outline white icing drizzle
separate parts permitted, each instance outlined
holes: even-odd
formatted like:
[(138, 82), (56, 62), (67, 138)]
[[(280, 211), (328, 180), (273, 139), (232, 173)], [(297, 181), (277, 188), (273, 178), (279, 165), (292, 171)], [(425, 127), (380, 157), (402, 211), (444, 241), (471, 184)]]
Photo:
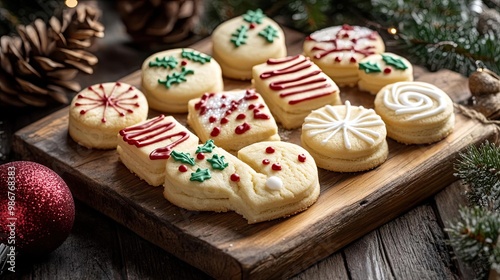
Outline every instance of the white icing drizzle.
[(266, 181), (266, 183), (265, 183), (268, 189), (269, 188), (271, 190), (279, 190), (282, 188), (283, 184), (283, 182), (279, 177), (275, 176), (270, 176)]
[(342, 117), (335, 111), (334, 106), (329, 105), (325, 106), (326, 113), (321, 111), (315, 111), (315, 113), (320, 115), (323, 118), (310, 117), (306, 117), (303, 128), (307, 130), (313, 129), (316, 130), (310, 133), (312, 136), (324, 133), (330, 133), (321, 143), (326, 143), (336, 134), (340, 131), (343, 133), (344, 145), (347, 149), (351, 149), (351, 143), (349, 139), (349, 134), (352, 134), (362, 140), (372, 145), (375, 143), (375, 139), (379, 138), (381, 134), (369, 128), (376, 126), (385, 125), (379, 116), (371, 109), (366, 109), (360, 106), (360, 108), (364, 109), (359, 115), (351, 119), (351, 114), (352, 108), (350, 102), (345, 101), (346, 111), (345, 116)]
[[(422, 82), (398, 82), (393, 84), (390, 90), (388, 89), (383, 92), (383, 104), (388, 108), (395, 111), (396, 115), (413, 114), (407, 120), (418, 120), (436, 115), (444, 111), (445, 111), (447, 103), (445, 93), (434, 85)], [(433, 108), (435, 102), (439, 106)]]

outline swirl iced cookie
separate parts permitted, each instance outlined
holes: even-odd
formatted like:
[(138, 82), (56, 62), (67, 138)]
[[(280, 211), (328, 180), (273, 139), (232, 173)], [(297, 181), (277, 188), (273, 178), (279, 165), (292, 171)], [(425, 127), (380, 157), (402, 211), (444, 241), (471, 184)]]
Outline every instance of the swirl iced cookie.
[(187, 104), (190, 99), (197, 98), (207, 92), (217, 92), (223, 90), (223, 83), (221, 69), (218, 63), (210, 56), (188, 48), (182, 49), (173, 49), (156, 53), (147, 58), (143, 63), (141, 77), (142, 89), (147, 98), (151, 108), (161, 112), (178, 113), (182, 113), (187, 112)]
[(261, 96), (252, 89), (245, 90), (229, 91), (217, 93), (206, 93), (200, 98), (194, 99), (189, 102), (189, 111), (187, 119), (187, 123), (191, 126), (202, 142), (213, 139), (216, 145), (228, 151), (236, 151), (250, 144), (261, 141), (270, 140), (274, 140), (279, 141), (278, 129), (275, 120)]
[(256, 89), (263, 97), (277, 121), (285, 128), (290, 129), (297, 128), (301, 126), (306, 116), (313, 110), (328, 104), (333, 105), (341, 104), (339, 93), (339, 89), (334, 81), (321, 71), (321, 69), (307, 58), (302, 55), (268, 59), (265, 63), (257, 65), (253, 67), (253, 82)]
[(213, 54), (214, 58), (218, 61), (221, 66), (223, 75), (228, 78), (247, 80), (252, 79), (252, 66), (265, 62), (268, 58), (277, 58), (286, 56), (287, 52), (285, 42), (285, 36), (280, 26), (275, 22), (264, 15), (260, 9), (253, 11), (247, 11), (246, 14), (237, 17), (222, 23), (212, 32)]
[(384, 52), (385, 48), (384, 42), (377, 32), (365, 27), (345, 25), (329, 27), (315, 32), (309, 35), (304, 42), (303, 47), (304, 54), (309, 57), (329, 76), (340, 86), (355, 86), (358, 80), (358, 63), (364, 58), (370, 55)]
[(345, 105), (332, 106), (328, 105), (312, 112), (306, 118), (302, 127), (301, 142), (303, 147), (311, 153), (317, 164), (317, 166), (328, 170), (340, 172), (352, 172), (363, 171), (375, 168), (387, 160), (388, 152), (388, 145), (386, 139), (386, 128), (384, 123), (380, 117), (371, 109), (367, 109), (360, 106), (351, 106), (350, 102), (346, 100)]
[(367, 91), (375, 95), (385, 86), (396, 82), (409, 81), (413, 81), (413, 68), (411, 64), (407, 59), (392, 53), (383, 53), (381, 54), (374, 54), (362, 59), (359, 63), (359, 70), (358, 68), (359, 79), (358, 86), (360, 90)]
[(153, 118), (132, 126), (125, 128), (120, 131), (118, 137), (115, 133), (115, 138), (118, 138), (117, 152), (122, 163), (132, 172), (152, 186), (159, 186), (163, 184), (165, 179), (165, 164), (174, 149), (181, 149), (197, 145), (199, 141), (198, 137), (192, 133), (171, 116), (160, 115), (160, 116)]
[(190, 210), (201, 211), (214, 211), (218, 212), (235, 211), (244, 217), (250, 224), (289, 216), (305, 210), (317, 200), (320, 191), (317, 168), (314, 160), (309, 153), (298, 145), (277, 141), (255, 143), (241, 149), (236, 157), (223, 149), (214, 145), (210, 139), (204, 145), (194, 145), (189, 149), (173, 149), (171, 158), (167, 161), (166, 176), (164, 188), (164, 197), (177, 206)]
[(73, 99), (70, 105), (68, 130), (71, 138), (81, 145), (89, 148), (106, 149), (115, 149), (117, 144), (116, 136), (119, 131), (126, 127), (143, 121), (147, 118), (148, 110), (148, 103), (142, 92), (130, 85), (118, 82), (113, 82), (94, 85), (88, 87), (77, 94)]
[(387, 126), (387, 132), (389, 137), (399, 142), (406, 144), (426, 144), (436, 142), (441, 140), (450, 134), (453, 130), (455, 122), (453, 107), (453, 102), (447, 94), (434, 85), (422, 82), (398, 82), (382, 88), (376, 96), (375, 101), (375, 110), (382, 118)]

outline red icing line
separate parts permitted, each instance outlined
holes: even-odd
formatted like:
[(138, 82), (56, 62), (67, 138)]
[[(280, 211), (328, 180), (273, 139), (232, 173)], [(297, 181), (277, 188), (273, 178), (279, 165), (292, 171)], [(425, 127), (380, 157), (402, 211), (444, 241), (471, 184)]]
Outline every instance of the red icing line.
[(280, 64), (288, 62), (296, 59), (300, 57), (300, 55), (294, 55), (296, 56), (292, 56), (281, 58), (270, 58), (267, 60), (267, 64), (269, 65)]
[[(261, 79), (266, 79), (272, 77), (296, 72), (310, 67), (312, 64), (309, 60), (304, 57), (301, 57), (303, 58), (299, 61), (289, 66), (276, 70), (274, 70), (262, 73), (260, 76)], [(298, 56), (295, 58), (297, 59), (300, 57)], [(300, 64), (305, 64), (303, 65)]]

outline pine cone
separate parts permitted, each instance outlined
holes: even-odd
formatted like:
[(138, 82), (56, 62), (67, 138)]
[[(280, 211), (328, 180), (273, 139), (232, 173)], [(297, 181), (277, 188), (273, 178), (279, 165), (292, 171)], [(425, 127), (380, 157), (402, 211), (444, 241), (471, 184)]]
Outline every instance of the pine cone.
[(497, 10), (493, 9), (485, 9), (479, 16), (479, 18), (476, 27), (480, 34), (483, 34), (492, 33), (498, 38), (500, 38), (500, 14)]
[(128, 33), (135, 42), (142, 43), (154, 43), (167, 44), (181, 41), (189, 36), (198, 22), (203, 9), (202, 0), (123, 0), (118, 2), (118, 9), (122, 20)]
[(54, 100), (61, 103), (68, 103), (67, 91), (78, 91), (82, 88), (73, 78), (81, 71), (89, 74), (93, 72), (92, 68), (97, 62), (97, 58), (92, 54), (84, 50), (92, 45), (93, 39), (103, 37), (103, 26), (97, 21), (100, 14), (99, 10), (94, 7), (81, 4), (76, 8), (65, 10), (60, 19), (52, 17), (47, 24), (39, 18), (29, 25), (20, 25), (16, 28), (20, 37), (3, 36), (0, 40), (0, 100), (2, 105), (21, 107), (27, 105), (41, 107)]

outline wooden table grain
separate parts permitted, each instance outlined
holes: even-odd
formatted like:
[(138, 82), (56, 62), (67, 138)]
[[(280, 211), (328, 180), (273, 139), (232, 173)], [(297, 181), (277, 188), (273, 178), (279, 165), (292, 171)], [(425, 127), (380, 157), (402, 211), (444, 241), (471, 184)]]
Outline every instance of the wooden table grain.
[[(300, 259), (291, 270), (302, 271), (291, 279), (474, 279), (473, 271), (455, 258), (452, 248), (447, 245), (447, 235), (444, 229), (450, 221), (458, 218), (458, 207), (464, 203), (464, 188), (457, 180), (437, 194), (393, 220), (376, 229), (312, 266), (301, 267)], [(52, 253), (42, 259), (18, 261), (15, 274), (6, 274), (6, 279), (211, 279), (208, 275), (143, 239), (128, 229), (79, 201), (76, 201), (76, 219), (72, 232), (66, 241)], [(130, 45), (123, 28), (112, 7), (104, 6), (103, 21), (107, 28), (105, 39), (98, 41), (94, 52), (99, 56), (99, 63), (92, 76), (79, 75), (78, 79), (83, 86), (116, 80), (137, 70), (142, 61), (154, 51), (138, 49)], [(61, 107), (53, 107), (32, 111), (22, 110), (18, 112), (8, 111), (1, 114), (4, 127), (11, 132), (55, 111)], [(454, 96), (457, 101), (464, 101), (470, 96), (465, 84), (461, 83), (457, 87), (457, 91)], [(450, 83), (456, 78), (460, 78), (458, 74), (448, 71), (447, 76)], [(187, 46), (193, 43), (193, 39), (174, 46)], [(12, 155), (8, 160), (16, 159), (16, 155)]]

